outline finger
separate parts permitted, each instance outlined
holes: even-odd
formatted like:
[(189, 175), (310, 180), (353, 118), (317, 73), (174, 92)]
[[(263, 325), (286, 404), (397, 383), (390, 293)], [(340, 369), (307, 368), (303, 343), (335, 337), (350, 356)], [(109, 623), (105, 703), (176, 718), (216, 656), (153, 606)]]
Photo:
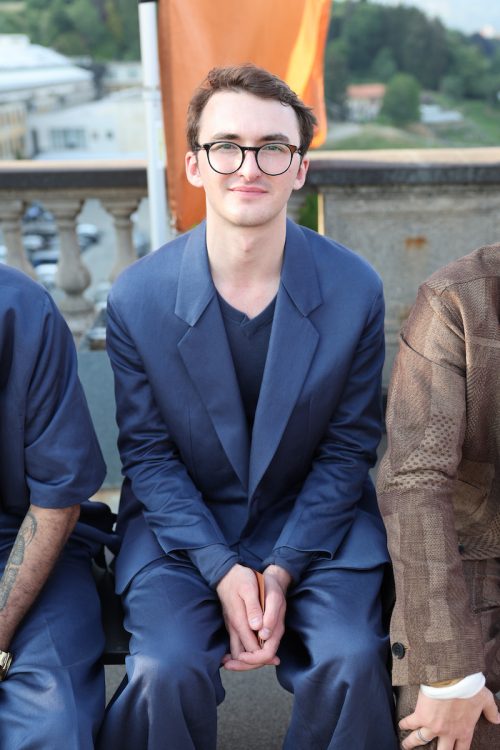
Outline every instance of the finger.
[(228, 672), (248, 672), (252, 669), (258, 669), (262, 666), (260, 663), (258, 667), (245, 664), (237, 659), (231, 659), (224, 664), (224, 669), (227, 669)]
[(229, 634), (230, 638), (230, 654), (232, 659), (237, 659), (241, 653), (245, 651), (240, 639), (238, 633), (232, 629)]
[(278, 666), (280, 663), (280, 659), (276, 655), (263, 658), (260, 654), (253, 654), (243, 653), (238, 660), (240, 663), (245, 664), (252, 667), (265, 666), (267, 665), (272, 666)]
[(278, 665), (280, 661), (276, 654), (277, 648), (280, 642), (274, 637), (263, 644), (263, 647), (257, 651), (241, 653), (238, 658), (241, 661), (248, 664), (269, 664)]
[(262, 667), (264, 665), (251, 665), (245, 664), (239, 660), (235, 660), (231, 659), (223, 665), (225, 670), (230, 671), (241, 672), (254, 670)]
[(274, 632), (280, 620), (280, 614), (282, 607), (282, 601), (277, 601), (277, 597), (275, 595), (271, 595), (266, 601), (266, 607), (263, 619), (263, 625), (258, 635), (264, 640), (268, 640)]
[(264, 652), (264, 656), (270, 655), (274, 655), (277, 653), (282, 637), (284, 633), (284, 626), (280, 623), (267, 640), (263, 639), (263, 643), (261, 648)]
[(432, 734), (431, 730), (425, 727), (418, 727), (417, 729), (409, 734), (402, 743), (402, 749), (407, 750), (417, 747), (425, 746), (433, 740), (435, 736)]
[(223, 664), (224, 668), (230, 671), (244, 671), (256, 669), (266, 666), (279, 666), (279, 657), (273, 657), (269, 660), (255, 659), (252, 661), (247, 661), (247, 657), (254, 655), (242, 654), (240, 659), (230, 659)]
[(265, 642), (272, 640), (274, 642), (276, 642), (276, 651), (284, 632), (284, 625), (282, 620), (279, 618), (272, 628), (265, 627), (266, 623), (264, 619), (264, 626), (258, 633), (259, 637)]
[(259, 601), (257, 581), (255, 580), (241, 588), (240, 595), (243, 601), (245, 608), (248, 625), (250, 630), (257, 631), (262, 628), (263, 620), (263, 613)]
[[(231, 654), (234, 658), (238, 658), (239, 654), (244, 651), (252, 652), (258, 650), (260, 647), (258, 642), (256, 633), (249, 627), (245, 614), (242, 610), (238, 617), (226, 621), (226, 627), (230, 634)], [(237, 653), (232, 646), (234, 641), (236, 648), (240, 648)]]
[(483, 708), (483, 713), (486, 719), (490, 722), (494, 724), (500, 724), (500, 714), (498, 710), (497, 705), (494, 698), (492, 693), (488, 690), (488, 695), (485, 700), (485, 704)]
[(260, 648), (257, 637), (257, 633), (249, 628), (248, 623), (244, 622), (239, 629), (238, 632), (241, 643), (243, 647), (242, 652), (252, 653), (260, 650)]
[[(437, 742), (437, 750), (457, 750), (457, 746), (455, 743), (455, 737), (438, 737)], [(470, 744), (466, 746), (468, 748)]]
[(399, 728), (405, 730), (414, 730), (420, 728), (421, 723), (416, 717), (415, 713), (412, 713), (399, 721)]

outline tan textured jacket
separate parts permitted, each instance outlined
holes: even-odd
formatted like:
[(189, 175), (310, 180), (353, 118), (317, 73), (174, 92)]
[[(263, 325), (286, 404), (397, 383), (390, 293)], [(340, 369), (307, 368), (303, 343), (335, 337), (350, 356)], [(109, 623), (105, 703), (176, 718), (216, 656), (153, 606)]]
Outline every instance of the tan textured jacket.
[[(484, 247), (436, 272), (419, 290), (417, 300), (401, 334), (400, 350), (392, 374), (387, 416), (388, 450), (382, 461), (378, 478), (379, 501), (388, 533), (389, 547), (394, 565), (397, 599), (390, 630), (394, 657), (393, 678), (396, 685), (431, 682), (470, 674), (484, 669), (483, 648), (478, 614), (465, 583), (462, 561), (500, 557), (500, 244)], [(500, 590), (497, 584), (491, 594), (491, 607), (500, 606)]]

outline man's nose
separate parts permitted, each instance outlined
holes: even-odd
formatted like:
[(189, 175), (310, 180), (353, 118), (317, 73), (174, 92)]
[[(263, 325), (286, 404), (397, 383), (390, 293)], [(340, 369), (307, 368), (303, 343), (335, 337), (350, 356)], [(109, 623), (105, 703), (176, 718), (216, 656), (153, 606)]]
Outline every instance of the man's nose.
[(238, 172), (244, 176), (248, 179), (259, 175), (261, 171), (258, 166), (257, 161), (257, 155), (255, 151), (245, 151), (243, 160)]

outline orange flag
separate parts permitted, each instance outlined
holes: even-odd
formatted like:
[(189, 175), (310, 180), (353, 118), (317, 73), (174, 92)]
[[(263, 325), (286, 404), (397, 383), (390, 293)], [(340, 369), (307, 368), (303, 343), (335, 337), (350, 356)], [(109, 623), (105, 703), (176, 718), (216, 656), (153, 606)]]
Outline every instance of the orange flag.
[(158, 0), (158, 15), (160, 70), (167, 153), (168, 194), (170, 209), (179, 230), (189, 229), (203, 218), (205, 211), (204, 191), (192, 187), (187, 181), (184, 170), (184, 158), (187, 148), (185, 129), (187, 107), (192, 94), (212, 67), (252, 62), (281, 77), (314, 111), (319, 124), (312, 146), (319, 146), (324, 142), (327, 128), (323, 89), (323, 62), (331, 0)]

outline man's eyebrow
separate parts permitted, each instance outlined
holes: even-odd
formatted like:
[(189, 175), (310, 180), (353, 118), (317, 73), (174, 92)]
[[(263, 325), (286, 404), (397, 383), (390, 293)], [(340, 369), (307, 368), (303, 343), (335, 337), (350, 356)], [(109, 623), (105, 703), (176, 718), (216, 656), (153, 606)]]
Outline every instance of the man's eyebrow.
[[(289, 137), (283, 133), (273, 133), (267, 134), (258, 139), (258, 142), (266, 143), (271, 142), (276, 142), (289, 143)], [(240, 134), (228, 132), (217, 132), (212, 136), (212, 141), (238, 141), (243, 140)]]

